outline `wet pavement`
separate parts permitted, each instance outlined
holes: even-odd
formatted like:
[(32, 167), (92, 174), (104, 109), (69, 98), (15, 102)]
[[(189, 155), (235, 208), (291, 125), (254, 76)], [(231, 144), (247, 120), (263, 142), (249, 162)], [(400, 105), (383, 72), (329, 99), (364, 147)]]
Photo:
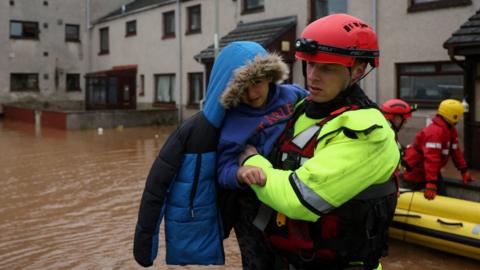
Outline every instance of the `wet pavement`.
[[(18, 122), (5, 121), (0, 121), (0, 212), (0, 269), (143, 269), (134, 262), (132, 255), (132, 241), (139, 203), (149, 168), (163, 143), (174, 127), (154, 127), (106, 129), (101, 136), (94, 130), (79, 131), (73, 132), (47, 129), (39, 130), (32, 125)], [(480, 269), (480, 262), (392, 240), (391, 255), (383, 261), (384, 269)], [(241, 269), (240, 256), (234, 235), (225, 242), (226, 266), (210, 267), (189, 266), (185, 267), (164, 266), (164, 247), (162, 240), (155, 269)], [(460, 175), (451, 175), (457, 179)]]

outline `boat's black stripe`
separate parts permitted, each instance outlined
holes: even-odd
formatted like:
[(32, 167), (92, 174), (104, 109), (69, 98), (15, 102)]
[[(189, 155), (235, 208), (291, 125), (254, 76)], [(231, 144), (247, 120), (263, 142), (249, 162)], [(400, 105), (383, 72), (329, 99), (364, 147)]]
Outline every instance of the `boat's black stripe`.
[(426, 228), (404, 223), (403, 222), (393, 221), (391, 227), (403, 230), (410, 232), (418, 233), (424, 235), (437, 238), (444, 240), (458, 243), (478, 248), (480, 248), (480, 240), (478, 239), (468, 238), (468, 237), (456, 235), (449, 233), (438, 231)]

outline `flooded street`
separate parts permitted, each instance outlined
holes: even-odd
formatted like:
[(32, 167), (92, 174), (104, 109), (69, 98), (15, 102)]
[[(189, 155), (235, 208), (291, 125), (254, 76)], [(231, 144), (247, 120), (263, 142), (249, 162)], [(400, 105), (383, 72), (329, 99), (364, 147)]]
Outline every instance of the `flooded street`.
[[(174, 127), (150, 127), (104, 130), (103, 135), (98, 135), (96, 130), (68, 132), (48, 129), (36, 130), (33, 125), (16, 122), (0, 121), (0, 193), (0, 269), (142, 269), (132, 258), (132, 241), (139, 203), (149, 168), (163, 143)], [(392, 241), (391, 256), (384, 260), (384, 269), (480, 269), (480, 262), (399, 242)], [(164, 266), (164, 251), (163, 232), (160, 233), (161, 248), (154, 268), (169, 269), (241, 269), (240, 255), (234, 237), (225, 242), (226, 267), (202, 267), (194, 266), (182, 267)]]

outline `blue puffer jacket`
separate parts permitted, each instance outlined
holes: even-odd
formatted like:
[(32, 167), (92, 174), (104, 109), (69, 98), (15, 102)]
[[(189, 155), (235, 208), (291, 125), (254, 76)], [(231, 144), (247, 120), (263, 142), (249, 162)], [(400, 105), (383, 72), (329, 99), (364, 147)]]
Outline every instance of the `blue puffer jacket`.
[(188, 264), (199, 264), (203, 265), (214, 264), (224, 264), (223, 235), (221, 220), (216, 201), (216, 151), (218, 142), (219, 130), (225, 114), (225, 110), (218, 100), (220, 96), (233, 76), (233, 71), (258, 55), (267, 53), (259, 44), (252, 42), (233, 42), (224, 48), (218, 56), (212, 69), (203, 110), (187, 120), (174, 132), (170, 135), (153, 164), (146, 181), (146, 185), (142, 197), (135, 231), (133, 252), (136, 261), (144, 267), (152, 265), (157, 255), (158, 244), (159, 240), (158, 234), (161, 220), (165, 218), (166, 263), (183, 265)]

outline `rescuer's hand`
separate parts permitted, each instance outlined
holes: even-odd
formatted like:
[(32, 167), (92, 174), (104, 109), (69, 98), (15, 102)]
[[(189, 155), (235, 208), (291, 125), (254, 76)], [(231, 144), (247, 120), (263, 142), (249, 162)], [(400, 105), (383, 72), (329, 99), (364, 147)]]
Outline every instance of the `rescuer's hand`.
[(260, 186), (264, 186), (266, 182), (266, 177), (262, 169), (257, 167), (251, 166), (241, 166), (237, 171), (237, 180), (241, 183), (249, 185), (254, 184), (256, 184)]
[(437, 193), (437, 187), (435, 183), (427, 182), (425, 186), (424, 195), (424, 196), (427, 200), (431, 200), (434, 199)]
[(466, 171), (462, 173), (462, 176), (464, 184), (468, 184), (470, 182), (474, 181), (470, 173), (471, 172)]

